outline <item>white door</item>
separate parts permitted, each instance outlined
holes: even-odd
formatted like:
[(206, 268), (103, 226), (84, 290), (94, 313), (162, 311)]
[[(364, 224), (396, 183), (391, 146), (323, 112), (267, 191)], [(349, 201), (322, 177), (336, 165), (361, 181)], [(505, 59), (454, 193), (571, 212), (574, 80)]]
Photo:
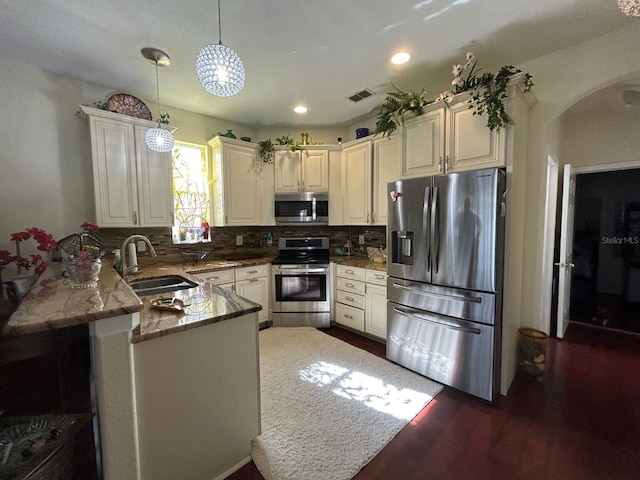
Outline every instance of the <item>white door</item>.
[(564, 170), (562, 205), (561, 234), (560, 243), (559, 262), (556, 264), (559, 266), (558, 299), (557, 326), (557, 334), (558, 338), (563, 338), (569, 323), (570, 307), (571, 275), (574, 264), (572, 262), (572, 255), (574, 228), (576, 181), (576, 174), (572, 169), (571, 165), (565, 165)]

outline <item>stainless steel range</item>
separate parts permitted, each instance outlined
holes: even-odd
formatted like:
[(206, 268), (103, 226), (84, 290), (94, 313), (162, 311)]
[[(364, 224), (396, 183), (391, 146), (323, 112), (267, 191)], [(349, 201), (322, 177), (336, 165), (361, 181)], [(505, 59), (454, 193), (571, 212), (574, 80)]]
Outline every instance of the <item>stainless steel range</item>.
[(330, 296), (329, 237), (306, 237), (304, 238), (279, 238), (279, 255), (272, 262), (273, 267), (272, 272), (273, 277), (272, 288), (273, 312), (272, 318), (274, 327), (292, 326), (308, 326), (326, 328), (330, 327)]

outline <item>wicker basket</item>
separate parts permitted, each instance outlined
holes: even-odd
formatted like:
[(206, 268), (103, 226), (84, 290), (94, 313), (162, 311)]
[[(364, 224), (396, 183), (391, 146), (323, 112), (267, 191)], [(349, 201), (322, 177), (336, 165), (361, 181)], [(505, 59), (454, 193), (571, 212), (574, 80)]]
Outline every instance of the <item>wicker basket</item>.
[(76, 433), (83, 427), (88, 424), (91, 418), (90, 414), (78, 415), (53, 415), (6, 418), (0, 422), (0, 480), (67, 480), (73, 477), (73, 453)]

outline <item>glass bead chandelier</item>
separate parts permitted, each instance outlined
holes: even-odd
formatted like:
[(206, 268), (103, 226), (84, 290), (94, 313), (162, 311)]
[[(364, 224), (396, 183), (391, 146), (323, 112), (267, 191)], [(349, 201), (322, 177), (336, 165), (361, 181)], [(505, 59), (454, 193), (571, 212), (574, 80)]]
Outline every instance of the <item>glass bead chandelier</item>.
[(230, 48), (222, 45), (221, 32), (220, 0), (218, 0), (218, 17), (219, 39), (218, 44), (211, 44), (207, 45), (201, 49), (197, 57), (195, 65), (198, 78), (203, 87), (210, 93), (217, 96), (224, 97), (234, 96), (244, 87), (245, 77), (245, 73), (243, 64), (238, 55)]
[[(145, 141), (149, 149), (158, 152), (168, 152), (172, 151), (174, 144), (174, 139), (172, 133), (168, 130), (161, 127), (160, 121), (158, 121), (158, 126), (148, 129), (145, 135)], [(160, 120), (159, 80), (158, 79), (158, 66), (170, 66), (170, 57), (164, 52), (154, 48), (143, 48), (141, 52), (144, 58), (155, 65), (156, 69), (156, 87), (158, 111), (158, 117)]]
[(618, 5), (620, 9), (625, 15), (629, 16), (640, 17), (640, 0), (617, 0)]

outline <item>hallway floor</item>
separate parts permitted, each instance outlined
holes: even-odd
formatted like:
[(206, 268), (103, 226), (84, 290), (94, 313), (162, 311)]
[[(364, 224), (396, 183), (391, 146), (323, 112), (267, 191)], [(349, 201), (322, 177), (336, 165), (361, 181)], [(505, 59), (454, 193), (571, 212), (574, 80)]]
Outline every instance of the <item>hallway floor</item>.
[[(640, 478), (640, 338), (571, 323), (564, 340), (549, 339), (547, 372), (540, 380), (517, 375), (507, 397), (500, 396), (492, 405), (447, 387), (368, 464), (356, 475), (355, 480), (427, 479), (541, 479), (586, 480), (608, 478), (619, 480)], [(325, 332), (383, 357), (385, 346), (339, 328), (330, 328)], [(259, 480), (263, 478), (251, 462), (228, 478), (232, 480)]]

